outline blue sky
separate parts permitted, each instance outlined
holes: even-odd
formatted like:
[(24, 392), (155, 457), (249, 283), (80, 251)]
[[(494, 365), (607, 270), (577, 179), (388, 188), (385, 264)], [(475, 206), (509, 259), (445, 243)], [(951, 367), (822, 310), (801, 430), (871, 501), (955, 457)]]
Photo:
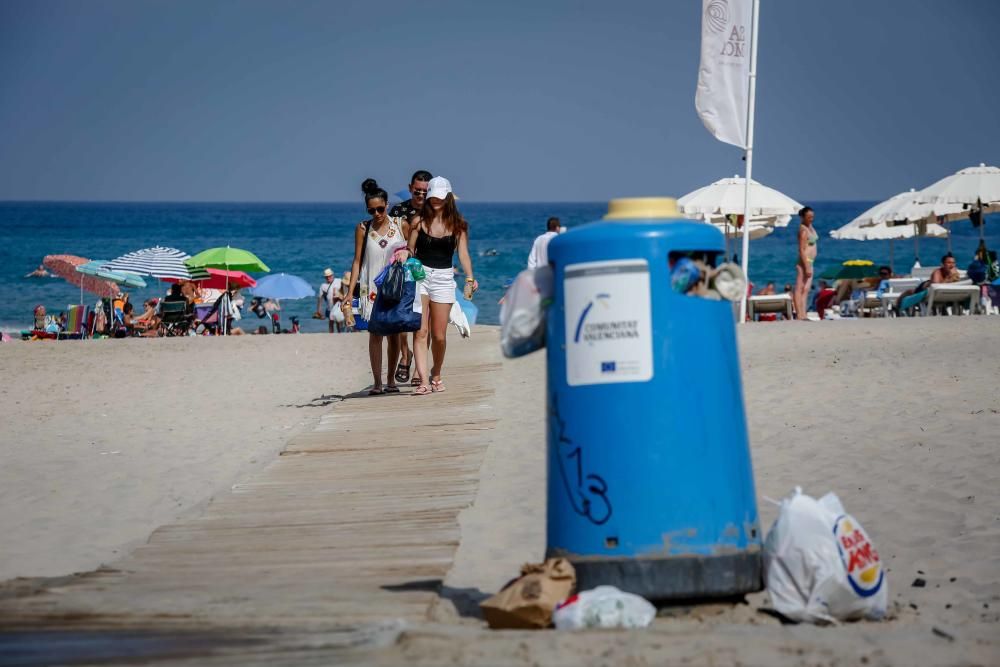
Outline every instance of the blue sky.
[[(591, 2), (345, 2), (2, 0), (0, 15), (0, 199), (203, 201), (354, 201), (365, 176), (377, 177), (390, 191), (404, 186), (412, 170), (423, 167), (451, 178), (462, 197), (474, 201), (598, 201), (628, 195), (679, 195), (718, 178), (742, 172), (741, 150), (716, 141), (704, 130), (694, 111), (702, 4), (699, 0)], [(980, 162), (1000, 164), (1000, 59), (995, 40), (1000, 1), (916, 2), (762, 0), (754, 177), (801, 200), (880, 199)]]

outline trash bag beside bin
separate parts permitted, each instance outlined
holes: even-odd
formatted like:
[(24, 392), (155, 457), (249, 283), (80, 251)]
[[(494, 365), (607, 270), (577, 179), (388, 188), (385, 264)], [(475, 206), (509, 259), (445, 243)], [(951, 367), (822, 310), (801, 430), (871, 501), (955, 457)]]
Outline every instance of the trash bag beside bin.
[(674, 291), (670, 271), (684, 258), (715, 268), (726, 259), (722, 234), (709, 224), (680, 219), (673, 199), (614, 200), (605, 219), (555, 237), (548, 246), (553, 275), (553, 302), (547, 313), (548, 489), (547, 556), (567, 558), (576, 568), (580, 590), (608, 584), (652, 600), (732, 595), (761, 589), (761, 539), (747, 436), (732, 301)]

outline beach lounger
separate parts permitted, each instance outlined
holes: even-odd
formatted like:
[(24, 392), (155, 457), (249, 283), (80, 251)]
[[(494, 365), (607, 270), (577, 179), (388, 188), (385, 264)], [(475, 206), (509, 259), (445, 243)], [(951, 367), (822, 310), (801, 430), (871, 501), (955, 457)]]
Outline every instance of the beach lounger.
[(791, 294), (777, 294), (775, 295), (754, 295), (749, 297), (748, 310), (749, 317), (752, 321), (756, 321), (756, 316), (763, 313), (783, 313), (786, 319), (793, 319), (793, 308)]
[(966, 312), (974, 312), (978, 311), (981, 287), (971, 284), (941, 283), (931, 285), (928, 290), (927, 305), (927, 311), (932, 314), (938, 314), (948, 311), (952, 314), (960, 315)]
[(914, 314), (912, 309), (921, 308), (921, 314), (925, 313), (926, 304), (924, 302), (928, 294), (928, 290), (922, 290), (899, 300), (897, 307), (897, 311), (901, 314)]

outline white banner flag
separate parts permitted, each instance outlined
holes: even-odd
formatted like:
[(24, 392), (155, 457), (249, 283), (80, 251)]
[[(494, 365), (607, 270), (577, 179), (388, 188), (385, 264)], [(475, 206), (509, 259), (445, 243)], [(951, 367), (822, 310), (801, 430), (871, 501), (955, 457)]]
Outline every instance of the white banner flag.
[(748, 86), (750, 66), (750, 38), (752, 27), (752, 0), (703, 0), (701, 57), (695, 104), (698, 114), (706, 128), (720, 141), (746, 148), (747, 140)]

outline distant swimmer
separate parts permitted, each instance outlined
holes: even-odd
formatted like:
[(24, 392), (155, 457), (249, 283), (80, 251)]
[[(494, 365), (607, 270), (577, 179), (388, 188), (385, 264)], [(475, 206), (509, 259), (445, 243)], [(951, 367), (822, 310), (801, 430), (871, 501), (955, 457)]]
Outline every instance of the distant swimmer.
[(44, 265), (40, 264), (35, 270), (24, 276), (25, 278), (40, 277), (51, 277), (51, 274), (45, 269)]
[(490, 248), (480, 252), (480, 256), (488, 257), (497, 256), (499, 255), (499, 251), (494, 248)]

